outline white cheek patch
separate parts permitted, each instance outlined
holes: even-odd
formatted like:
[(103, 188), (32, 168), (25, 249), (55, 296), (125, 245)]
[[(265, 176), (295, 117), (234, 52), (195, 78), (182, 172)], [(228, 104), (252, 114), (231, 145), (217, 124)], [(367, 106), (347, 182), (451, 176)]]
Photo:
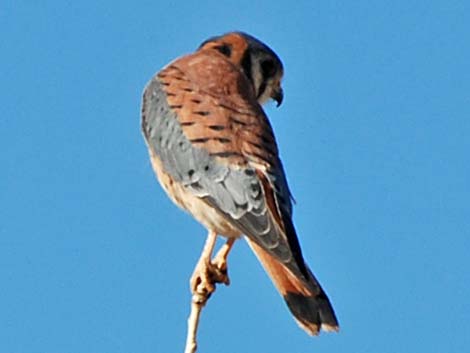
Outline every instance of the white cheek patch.
[[(252, 71), (252, 78), (256, 97), (260, 96), (260, 89), (262, 84), (263, 78), (258, 68), (259, 67), (253, 66)], [(265, 92), (261, 92), (262, 93), (264, 93)], [(259, 102), (259, 97), (258, 100)]]
[(265, 93), (257, 99), (258, 103), (261, 105), (262, 105), (268, 101), (271, 97), (266, 92), (265, 90)]

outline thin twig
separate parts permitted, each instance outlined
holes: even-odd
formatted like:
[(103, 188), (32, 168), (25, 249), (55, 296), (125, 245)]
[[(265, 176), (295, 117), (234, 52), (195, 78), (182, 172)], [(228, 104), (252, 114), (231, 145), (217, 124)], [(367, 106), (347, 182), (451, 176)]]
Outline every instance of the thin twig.
[(197, 349), (197, 330), (202, 309), (213, 291), (215, 291), (215, 282), (212, 280), (210, 270), (210, 262), (212, 254), (216, 241), (217, 236), (216, 232), (209, 230), (204, 247), (199, 260), (195, 268), (190, 281), (191, 290), (193, 294), (191, 304), (191, 311), (188, 320), (188, 327), (185, 353), (194, 353)]
[(193, 295), (191, 305), (191, 310), (190, 314), (188, 318), (188, 326), (187, 337), (186, 342), (185, 353), (195, 353), (197, 349), (197, 333), (199, 322), (200, 317), (202, 310), (206, 303), (208, 299), (207, 294), (197, 293)]

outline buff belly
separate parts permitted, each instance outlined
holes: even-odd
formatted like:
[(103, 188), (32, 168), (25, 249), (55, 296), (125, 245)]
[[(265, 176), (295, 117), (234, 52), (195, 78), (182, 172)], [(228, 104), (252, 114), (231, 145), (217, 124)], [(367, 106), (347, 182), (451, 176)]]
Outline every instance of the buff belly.
[(155, 154), (151, 152), (150, 155), (153, 168), (162, 187), (174, 203), (184, 210), (188, 212), (197, 220), (209, 230), (215, 231), (218, 234), (227, 237), (239, 237), (243, 234), (239, 230), (234, 227), (218, 212), (201, 199), (190, 192), (179, 183), (175, 182), (164, 170), (159, 158)]

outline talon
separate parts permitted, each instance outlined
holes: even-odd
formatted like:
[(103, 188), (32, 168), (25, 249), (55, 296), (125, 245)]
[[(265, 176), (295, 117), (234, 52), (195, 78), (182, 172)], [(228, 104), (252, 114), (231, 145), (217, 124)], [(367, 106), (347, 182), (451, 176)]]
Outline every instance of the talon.
[(214, 264), (213, 262), (213, 267), (214, 271), (212, 272), (213, 278), (216, 283), (222, 283), (226, 285), (230, 285), (230, 280), (228, 274), (226, 263), (227, 262), (220, 264), (216, 262)]
[(212, 264), (215, 270), (215, 272), (216, 278), (218, 283), (222, 283), (226, 285), (230, 285), (230, 279), (228, 275), (228, 272), (227, 261), (225, 257), (218, 254), (213, 261)]

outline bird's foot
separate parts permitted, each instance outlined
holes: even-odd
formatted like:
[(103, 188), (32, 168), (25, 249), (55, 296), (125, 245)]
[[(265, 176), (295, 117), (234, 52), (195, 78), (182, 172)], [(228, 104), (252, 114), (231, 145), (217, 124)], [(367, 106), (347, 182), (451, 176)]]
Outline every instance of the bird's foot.
[(193, 294), (199, 298), (199, 301), (205, 302), (215, 290), (215, 284), (220, 283), (229, 284), (229, 279), (227, 273), (227, 268), (226, 264), (217, 260), (214, 262), (201, 261), (196, 267), (190, 280), (190, 287)]
[(190, 288), (193, 295), (208, 299), (213, 292), (215, 291), (215, 287), (211, 277), (209, 268), (210, 264), (205, 261), (200, 261), (197, 265), (191, 277), (190, 282)]
[(215, 257), (212, 262), (213, 267), (214, 265), (215, 271), (215, 275), (214, 275), (217, 280), (217, 283), (222, 283), (228, 286), (230, 283), (230, 279), (228, 275), (228, 270), (226, 254), (222, 253), (219, 252)]

